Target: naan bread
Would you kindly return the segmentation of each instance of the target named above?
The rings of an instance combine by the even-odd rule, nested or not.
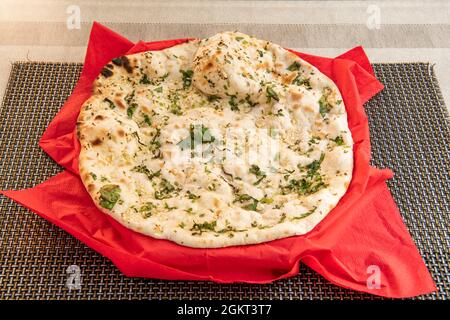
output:
[[[339,91],[334,83],[313,66],[278,45],[239,33],[225,32],[203,40],[195,40],[160,51],[150,51],[116,58],[106,65],[95,82],[93,96],[84,103],[78,119],[77,127],[80,145],[79,166],[81,179],[98,208],[132,230],[160,239],[167,239],[186,246],[207,248],[251,244],[307,233],[333,209],[346,191],[351,179],[353,165],[352,138],[348,127],[346,110]]]

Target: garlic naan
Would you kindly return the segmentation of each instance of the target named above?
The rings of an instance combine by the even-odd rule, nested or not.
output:
[[[95,82],[93,96],[84,103],[78,119],[77,128],[81,149],[79,157],[80,177],[98,208],[132,230],[157,238],[170,240],[186,246],[206,248],[253,244],[306,233],[321,221],[336,205],[347,189],[351,179],[353,166],[352,137],[348,127],[346,110],[340,93],[335,84],[315,67],[278,45],[240,33],[224,32],[202,40],[194,40],[160,51],[151,51],[119,57],[107,64]]]

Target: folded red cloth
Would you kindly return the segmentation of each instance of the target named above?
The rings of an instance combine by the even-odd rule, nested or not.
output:
[[[78,175],[78,156],[80,148],[75,131],[76,120],[82,103],[91,95],[92,83],[104,65],[113,58],[124,54],[152,50],[160,50],[188,40],[183,39],[155,42],[140,42],[135,44],[97,23],[93,24],[83,70],[78,83],[72,94],[44,133],[39,144],[53,159],[67,170],[30,189],[15,191],[1,191],[7,196],[63,229],[111,260],[126,276],[168,279],[207,280],[225,283],[234,282],[265,283],[296,275],[300,260],[335,284],[343,287],[389,297],[406,297],[428,293],[436,290],[434,283],[405,226],[385,182],[393,176],[390,170],[380,170],[370,166],[370,144],[368,122],[362,105],[384,87],[376,78],[362,47],[357,47],[334,59],[293,52],[317,67],[338,84],[347,108],[349,125],[354,141],[354,169],[352,181],[347,192],[338,204],[319,225],[306,235],[287,238],[260,244],[216,249],[199,249],[184,247],[169,241],[156,239],[131,231],[97,209],[85,189]]]

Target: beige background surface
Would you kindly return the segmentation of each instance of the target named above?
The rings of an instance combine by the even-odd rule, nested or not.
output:
[[[182,37],[204,37],[223,30],[239,30],[303,52],[333,57],[357,45],[363,45],[372,62],[429,62],[434,63],[446,104],[450,106],[450,1],[242,1],[134,1],[129,3],[125,1],[88,0],[58,1],[42,1],[0,1],[0,96],[3,96],[12,61],[24,60],[82,62],[92,21],[99,21],[135,41],[142,39],[147,41]],[[67,9],[71,4],[80,7],[81,29],[68,29],[66,23],[68,16]],[[367,24],[373,16],[374,10],[379,12],[380,28],[370,28]]]

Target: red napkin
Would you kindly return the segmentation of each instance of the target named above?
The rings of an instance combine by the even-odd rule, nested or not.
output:
[[[113,58],[127,53],[162,49],[187,41],[184,39],[135,44],[95,22],[92,28],[83,70],[79,81],[72,94],[44,133],[38,145],[67,170],[31,189],[1,192],[7,196],[63,229],[111,260],[126,276],[181,280],[208,280],[224,283],[237,282],[266,283],[296,275],[300,260],[334,284],[347,288],[387,297],[409,297],[436,291],[435,285],[404,224],[385,182],[393,173],[389,170],[380,170],[370,166],[370,144],[368,122],[362,105],[384,87],[377,80],[362,47],[357,47],[334,59],[320,57],[294,52],[312,64],[336,82],[342,94],[347,108],[349,125],[354,139],[354,169],[352,181],[346,194],[328,216],[308,234],[255,245],[210,249],[196,249],[181,246],[169,241],[155,239],[129,230],[96,208],[78,176],[78,162],[79,145],[75,132],[75,124],[81,105],[91,94],[92,82],[104,65]]]

